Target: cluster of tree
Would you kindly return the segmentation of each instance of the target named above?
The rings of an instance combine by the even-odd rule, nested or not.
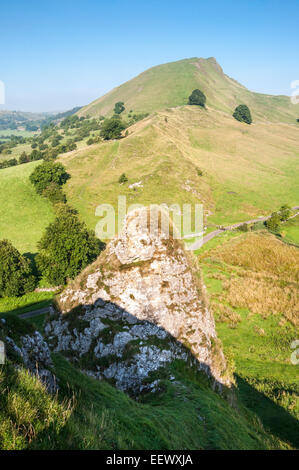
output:
[[[253,123],[252,122],[252,118],[251,113],[247,105],[243,104],[241,104],[236,107],[234,111],[233,116],[236,120],[249,124]],[[194,89],[189,97],[188,104],[191,105],[197,105],[203,107],[205,107],[206,99],[206,97],[204,93],[200,90],[199,89]]]
[[[85,117],[80,117],[80,119],[78,115],[69,115],[71,116],[67,116],[60,124],[60,127],[66,130],[73,129],[80,127],[81,121],[82,123],[85,119]]]
[[[96,238],[93,232],[89,231],[84,223],[79,220],[76,210],[67,205],[66,197],[62,190],[62,187],[70,177],[61,163],[56,163],[52,161],[47,161],[36,167],[30,176],[30,180],[35,187],[37,193],[49,199],[54,206],[56,217],[53,223],[48,226],[43,236],[38,245],[39,253],[36,259],[37,267],[40,275],[50,283],[56,285],[65,283],[67,279],[73,278],[92,261],[96,258],[103,246],[102,242]]]
[[[60,143],[62,139],[61,135],[57,133],[53,134],[55,130],[51,125],[49,130],[47,127],[44,131],[45,135],[41,134],[42,135],[29,140],[33,143],[31,143],[32,152],[29,153],[23,152],[17,161],[16,158],[0,162],[0,169],[5,168],[16,165],[44,159],[45,160],[52,160],[56,159],[59,155],[71,151],[75,150],[77,146],[74,139],[69,139],[64,143]],[[45,143],[45,140],[50,138],[49,144]],[[17,143],[24,143],[22,140]]]
[[[103,247],[103,243],[95,237],[94,233],[88,230],[85,224],[79,220],[77,212],[66,204],[57,205],[56,216],[54,222],[49,225],[38,245],[39,253],[37,256],[37,266],[40,273],[50,284],[55,285],[64,284],[68,279],[72,279],[77,275],[98,256]]]
[[[53,122],[46,121],[42,123],[40,134],[28,138],[12,136],[9,142],[0,142],[0,153],[12,154],[11,149],[19,144],[30,143],[32,149],[31,153],[23,151],[18,160],[15,158],[0,162],[0,169],[43,159],[47,161],[56,159],[59,155],[77,149],[76,143],[86,138],[88,145],[100,142],[102,137],[104,140],[117,139],[121,138],[124,130],[128,127],[143,119],[149,115],[148,113],[132,114],[132,110],[128,115],[128,121],[123,121],[119,114],[124,111],[124,102],[119,102],[115,104],[114,111],[118,112],[110,118],[105,118],[101,115],[98,119],[86,117],[79,117],[73,114],[67,115],[58,126]],[[98,134],[94,133],[99,130]],[[67,140],[64,139],[69,136]]]
[[[269,231],[274,233],[278,233],[280,232],[281,222],[285,221],[290,217],[291,213],[289,206],[285,205],[283,205],[278,212],[274,212],[268,220],[266,220],[265,225]]]
[[[29,122],[25,124],[25,130],[31,132],[35,132],[39,130],[40,129],[39,125],[38,125],[35,123]]]
[[[6,141],[5,142],[1,141],[0,146],[0,153],[6,154],[10,154],[11,153],[11,149],[16,147],[17,145],[26,143],[26,138],[25,138],[21,136],[12,135],[8,138],[10,139]]]
[[[101,129],[100,135],[102,136],[104,140],[119,139],[122,135],[122,131],[127,128],[126,127],[125,123],[122,121],[120,117],[112,117],[104,120],[102,124]]]
[[[0,169],[2,169],[18,165],[18,160],[17,162],[16,158],[11,158],[13,159],[1,161],[0,164]]]
[[[132,114],[132,109],[128,115],[128,121],[123,121],[119,115],[125,110],[124,103],[120,101],[120,102],[115,103],[114,110],[114,114],[111,118],[107,118],[102,121],[100,135],[104,140],[119,139],[122,137],[122,132],[129,127],[139,121],[147,117],[149,113]]]
[[[17,249],[7,240],[0,241],[0,297],[9,297],[22,295],[33,290],[37,284],[38,277],[41,277],[52,285],[62,285],[79,274],[86,266],[95,260],[104,246],[103,242],[96,238],[93,232],[89,231],[84,223],[79,220],[77,212],[66,204],[58,204],[56,207],[56,218],[47,228],[38,245],[39,252],[36,258],[37,275],[33,273],[33,268],[29,259],[21,255]]]

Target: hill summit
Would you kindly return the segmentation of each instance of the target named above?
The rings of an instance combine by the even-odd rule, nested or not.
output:
[[[207,106],[232,115],[235,107],[241,104],[246,104],[253,113],[253,119],[263,120],[275,122],[287,122],[294,123],[299,115],[299,105],[292,104],[290,98],[286,96],[274,96],[251,92],[239,83],[225,74],[215,58],[199,58],[195,57],[152,67],[139,75],[116,88],[81,109],[78,114],[82,116],[112,115],[115,103],[124,102],[126,113],[150,113],[172,107],[182,106],[188,104],[188,97],[194,89],[200,89],[207,96]]]

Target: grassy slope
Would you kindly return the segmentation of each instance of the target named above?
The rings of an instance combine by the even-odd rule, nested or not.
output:
[[[119,141],[99,144],[80,152],[75,152],[61,158],[72,177],[66,185],[66,191],[70,202],[78,209],[90,228],[94,228],[96,224],[95,209],[98,204],[105,203],[116,204],[118,194],[128,195],[128,203],[139,203],[146,204],[158,202],[179,203],[203,202],[206,209],[213,213],[208,220],[212,223],[227,223],[240,221],[270,213],[284,203],[298,205],[299,195],[297,180],[299,147],[298,138],[298,129],[294,126],[283,124],[262,124],[249,126],[239,123],[232,118],[217,111],[206,111],[193,107],[187,106],[158,113],[133,126],[128,137]],[[128,177],[130,183],[120,186],[117,179],[124,171]],[[128,188],[129,184],[141,180],[144,187],[135,191]],[[197,166],[205,172],[203,178],[197,175]]]
[[[298,205],[299,195],[297,182],[299,146],[298,141],[298,129],[293,125],[267,123],[249,126],[240,123],[218,111],[207,111],[194,107],[186,106],[154,114],[130,128],[128,137],[119,141],[106,142],[77,150],[59,158],[72,176],[65,188],[70,204],[74,205],[90,228],[94,229],[98,220],[95,214],[96,206],[105,202],[116,206],[118,194],[126,195],[128,204],[139,203],[189,203],[202,202],[206,211],[210,213],[209,222],[218,224],[235,222],[270,213],[284,203]],[[35,251],[37,242],[44,228],[53,216],[49,203],[36,195],[28,179],[37,162],[0,170],[1,198],[0,236],[10,238],[21,251]],[[119,186],[118,179],[123,172],[129,177],[129,183]],[[129,189],[128,185],[141,180],[144,187],[136,190]],[[197,166],[203,170],[204,176],[197,176]]]
[[[298,216],[291,219],[282,225],[281,228],[282,235],[284,238],[284,240],[290,243],[293,243],[299,246],[299,214]]]
[[[27,164],[0,170],[0,239],[7,238],[23,253],[28,252],[35,253],[37,248],[37,242],[40,239],[44,229],[53,218],[53,212],[50,203],[42,197],[38,196],[29,181],[29,177],[35,166],[40,162],[33,162]]]
[[[212,391],[205,376],[186,368],[185,364],[178,360],[173,364],[170,371],[176,378],[175,382],[164,381],[163,393],[142,397],[140,401],[133,400],[104,381],[100,382],[83,375],[58,354],[54,356],[55,372],[59,380],[60,391],[57,397],[49,396],[39,382],[21,369],[15,369],[8,363],[0,368],[0,449],[183,449],[256,449],[287,448],[286,444],[264,431],[256,416],[238,403],[232,408],[224,398]],[[6,316],[5,329],[13,328],[13,338],[18,343],[18,335],[30,333],[31,327],[28,322],[17,322],[14,316]]]
[[[299,114],[299,105],[291,104],[290,98],[285,96],[275,96],[253,93],[223,73],[221,68],[214,58],[205,59],[192,58],[157,66],[149,69],[131,80],[119,86],[80,110],[78,115],[104,115],[112,113],[114,105],[117,101],[125,101],[126,112],[151,112],[171,107],[180,106],[186,104],[193,89],[199,88],[206,94],[208,106],[231,114],[236,106],[241,103],[245,103],[250,107],[254,119],[276,122],[295,122]]]
[[[299,427],[298,423],[299,413],[299,386],[297,366],[291,364],[291,342],[298,337],[298,281],[299,254],[298,249],[283,244],[268,234],[260,234],[237,235],[200,254],[201,265],[203,269],[205,282],[211,299],[213,312],[215,316],[218,334],[222,341],[226,352],[235,362],[239,388],[243,403],[259,415],[265,427],[282,439],[292,442],[293,446],[299,447]]]

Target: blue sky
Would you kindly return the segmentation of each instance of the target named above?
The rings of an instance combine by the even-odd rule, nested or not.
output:
[[[1,46],[0,67],[0,78],[6,85],[6,104],[0,108],[30,111],[46,111],[63,110],[87,103],[152,66],[189,57],[215,57],[226,73],[252,90],[272,94],[291,94],[290,82],[299,79],[299,61],[298,36],[299,0],[224,0],[220,1],[184,0],[151,0],[147,2],[134,0],[100,0],[22,1],[10,0],[1,6],[0,42]]]

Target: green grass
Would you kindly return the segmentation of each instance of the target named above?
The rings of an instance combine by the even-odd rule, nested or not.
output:
[[[291,219],[285,223],[281,225],[281,230],[283,237],[283,238],[286,242],[293,243],[297,245],[299,245],[299,215]]]
[[[147,205],[154,203],[181,204],[203,202],[205,210],[209,211],[208,223],[227,224],[269,214],[285,203],[294,206],[298,204],[299,194],[297,181],[299,148],[296,127],[279,124],[263,124],[246,126],[214,110],[205,111],[194,107],[187,106],[158,113],[130,127],[129,136],[119,141],[105,142],[87,147],[82,144],[78,150],[61,156],[59,160],[65,165],[71,176],[64,188],[70,204],[75,207],[90,229],[94,230],[99,219],[95,214],[96,207],[103,203],[110,203],[117,209],[117,195],[126,195],[128,205],[137,203]],[[9,238],[23,252],[36,252],[37,243],[44,229],[53,218],[51,206],[46,200],[36,194],[28,179],[37,162],[0,170],[1,193],[0,198],[0,236]],[[122,186],[117,182],[122,172],[127,175],[130,181]],[[142,180],[143,187],[136,190],[129,189],[130,184]],[[198,176],[197,168],[203,169],[203,176]],[[210,143],[207,151],[206,142]]]
[[[33,132],[24,130],[25,131],[8,129],[2,130],[0,128],[0,139],[1,141],[1,137],[6,136],[11,136],[11,135],[23,137],[31,137],[38,133],[37,132]]]
[[[231,114],[237,105],[244,103],[248,105],[252,113],[254,121],[259,120],[278,122],[286,122],[296,124],[299,106],[292,104],[288,96],[275,96],[253,93],[223,73],[221,68],[214,58],[204,59],[190,58],[152,67],[131,80],[110,91],[110,92],[81,109],[77,114],[95,116],[112,114],[115,103],[122,100],[126,106],[125,117],[131,109],[133,113],[146,112],[153,112],[172,107],[181,106],[187,104],[189,96],[194,89],[199,88],[207,95],[207,106]]]
[[[297,339],[298,333],[296,327],[281,315],[262,315],[252,312],[247,308],[237,308],[238,300],[233,306],[229,304],[226,288],[224,286],[234,278],[246,279],[247,276],[252,276],[252,268],[241,266],[232,266],[221,261],[216,253],[221,253],[221,244],[215,252],[215,245],[210,250],[200,254],[205,283],[207,287],[212,304],[212,310],[215,316],[217,332],[223,344],[225,353],[234,361],[241,402],[258,415],[266,429],[283,440],[290,442],[294,447],[299,448],[299,396],[298,366],[291,364],[291,342]],[[228,318],[224,321],[220,307],[229,309],[239,315],[239,321],[232,323]],[[269,277],[269,291],[264,291],[264,297],[271,296],[271,282]],[[226,242],[226,251],[230,245],[233,253],[234,245],[227,238]],[[269,247],[272,242],[269,238]],[[261,298],[260,302],[267,300]]]
[[[29,176],[35,167],[40,162],[34,162],[23,165],[0,170],[0,237],[9,239],[21,253],[36,253],[37,249],[37,243],[41,237],[43,232],[46,227],[54,217],[53,211],[50,203],[45,199],[38,195],[29,180]]]
[[[59,380],[60,391],[58,397],[50,397],[39,382],[21,369],[15,370],[8,364],[0,368],[0,449],[122,449],[126,450],[139,449],[259,449],[286,448],[285,444],[265,432],[256,417],[241,405],[234,408],[223,398],[211,390],[204,376],[186,369],[184,365],[178,361],[172,366],[171,371],[176,377],[176,382],[163,381],[163,392],[143,397],[138,403],[104,381],[99,382],[82,374],[59,355],[54,355],[55,372]]]
[[[117,195],[126,195],[128,204],[138,203],[146,205],[153,203],[181,204],[201,202],[211,214],[208,218],[208,223],[227,224],[266,215],[277,209],[285,202],[294,207],[299,202],[299,191],[297,181],[299,147],[297,129],[293,126],[273,124],[261,124],[249,127],[244,131],[244,125],[215,111],[206,111],[189,106],[162,112],[150,117],[130,128],[129,136],[119,141],[98,144],[84,150],[73,153],[60,159],[71,175],[71,179],[67,182],[65,189],[70,203],[78,209],[81,215],[90,228],[94,229],[99,219],[95,215],[96,206],[103,203],[110,203],[117,209]],[[209,150],[193,146],[190,134],[199,141],[210,142]],[[141,180],[144,187],[135,191],[128,188],[130,184]],[[130,181],[122,186],[117,182],[123,172]],[[203,176],[197,176],[197,168],[203,169]]]
[[[45,307],[49,305],[55,293],[51,292],[32,292],[19,297],[10,297],[0,298],[0,313],[7,313],[20,314],[25,313],[32,310],[36,310]]]

